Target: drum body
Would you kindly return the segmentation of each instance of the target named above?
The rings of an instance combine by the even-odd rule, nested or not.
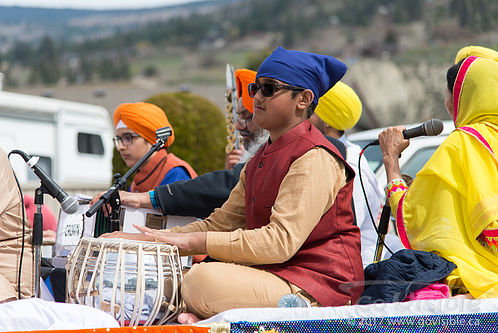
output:
[[[180,289],[182,278],[182,269],[178,249],[174,246],[153,242],[146,242],[117,239],[108,239],[82,238],[75,249],[68,258],[66,267],[67,271],[67,302],[88,305],[110,313],[122,326],[151,325],[161,325],[177,317],[181,310],[181,300]]]

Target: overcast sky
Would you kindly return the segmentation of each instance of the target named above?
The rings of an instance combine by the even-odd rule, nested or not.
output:
[[[141,8],[156,7],[199,1],[203,0],[0,0],[0,6],[17,6],[32,7],[55,8],[67,8],[90,9],[120,9]]]

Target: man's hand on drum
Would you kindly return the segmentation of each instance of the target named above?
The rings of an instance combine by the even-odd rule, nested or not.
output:
[[[146,208],[153,209],[150,199],[149,192],[137,193],[133,193],[125,191],[120,190],[119,193],[121,204],[129,206],[135,208]],[[105,192],[104,191],[95,195],[90,202],[90,206],[93,206],[100,198]],[[107,216],[111,213],[111,208],[109,204],[103,205],[104,214]]]
[[[174,245],[181,251],[192,253],[199,253],[206,254],[206,232],[177,233],[171,232],[168,230],[161,230],[153,229],[143,226],[134,225],[135,228],[148,238],[154,241],[159,242],[163,242],[167,244]]]
[[[116,238],[132,240],[141,241],[154,241],[154,237],[147,235],[143,233],[131,233],[119,231],[116,231],[108,233],[103,234],[98,238]]]

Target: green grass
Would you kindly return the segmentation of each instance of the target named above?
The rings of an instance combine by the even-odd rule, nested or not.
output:
[[[153,66],[157,68],[160,72],[177,69],[182,67],[184,63],[184,58],[180,56],[171,55],[169,56],[158,56],[153,58],[143,59],[138,59],[132,60],[130,64],[130,68],[132,75],[138,75],[142,73],[143,69],[149,66]]]
[[[478,45],[488,47],[497,50],[498,44],[490,45],[485,45],[471,41],[463,42],[453,43],[449,45],[441,46],[432,46],[409,51],[396,55],[392,60],[397,63],[400,64],[425,62],[429,64],[440,64],[447,65],[452,64],[459,49],[469,45]]]
[[[248,54],[251,52],[245,51],[238,51],[236,52],[228,52],[220,53],[217,55],[219,61],[225,64],[228,63],[232,64],[236,69],[238,68],[242,68],[246,65]]]
[[[235,69],[239,68],[243,68],[247,61],[249,52],[243,51],[235,52],[221,52],[217,53],[205,52],[198,52],[195,55],[197,64],[201,64],[206,60],[201,57],[209,57],[211,64],[208,66],[197,65],[193,66],[188,63],[192,58],[188,59],[181,55],[172,54],[156,56],[146,59],[138,59],[130,61],[130,67],[132,75],[140,75],[147,66],[155,66],[159,73],[159,78],[169,84],[206,84],[210,83],[215,84],[224,84],[225,80],[225,72],[226,64],[229,63],[233,65]]]
[[[450,64],[452,63],[457,52],[462,46],[461,44],[457,45],[447,46],[442,47],[436,46],[435,47],[421,48],[415,50],[411,50],[400,54],[393,58],[393,61],[399,64],[408,63],[412,63],[425,62],[429,64]]]

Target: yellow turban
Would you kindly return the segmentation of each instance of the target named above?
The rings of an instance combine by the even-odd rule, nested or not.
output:
[[[315,112],[323,121],[335,129],[343,131],[351,128],[359,121],[362,111],[362,105],[360,99],[353,90],[347,85],[339,81],[326,93],[320,98],[317,106]]]
[[[174,142],[174,133],[173,128],[169,122],[164,111],[156,105],[148,103],[138,102],[140,103],[124,103],[118,106],[113,115],[114,124],[117,125],[120,120],[129,128],[138,134],[153,145],[156,141],[156,130],[160,128],[168,126],[171,127],[172,133],[165,145],[166,148]]]
[[[455,60],[455,64],[459,63],[462,60],[470,56],[476,56],[493,60],[498,62],[498,52],[492,49],[480,46],[466,46],[459,50],[456,56]]]

